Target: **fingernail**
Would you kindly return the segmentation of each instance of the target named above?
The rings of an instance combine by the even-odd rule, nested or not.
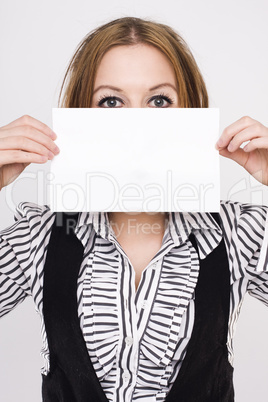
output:
[[[53,131],[52,132],[52,138],[54,141],[57,137],[56,133]]]
[[[216,144],[219,148],[223,145],[223,140],[220,138],[219,138]]]
[[[233,144],[231,143],[229,143],[228,148],[227,147],[228,151],[232,151],[234,148]]]
[[[50,160],[54,158],[54,154],[50,151],[48,151],[48,157]]]
[[[53,148],[53,152],[57,154],[60,152],[60,148],[59,150],[58,146],[56,146]]]

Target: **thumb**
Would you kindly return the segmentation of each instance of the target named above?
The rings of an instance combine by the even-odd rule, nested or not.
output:
[[[244,149],[238,148],[237,150],[233,152],[230,152],[226,149],[228,148],[224,148],[219,150],[219,154],[222,156],[229,158],[233,160],[243,167],[245,166],[249,156],[250,155],[243,150]]]

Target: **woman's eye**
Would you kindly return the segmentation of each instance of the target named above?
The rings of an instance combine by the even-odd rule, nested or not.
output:
[[[114,96],[103,96],[98,102],[97,106],[102,107],[107,107],[109,108],[116,107],[116,104],[118,101],[123,103],[124,105],[124,102],[118,98]],[[106,103],[106,101],[108,106],[102,106]]]
[[[150,98],[149,102],[150,102],[154,101],[154,105],[157,107],[162,107],[165,102],[167,102],[169,104],[173,104],[174,102],[174,100],[165,95],[157,95]]]

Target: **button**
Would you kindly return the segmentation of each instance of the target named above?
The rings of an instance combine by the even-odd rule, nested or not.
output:
[[[123,374],[123,376],[122,376],[124,381],[129,381],[130,377],[130,374],[126,369]]]
[[[152,264],[152,269],[157,269],[158,267],[158,266],[157,262],[156,262]]]
[[[125,341],[128,346],[131,346],[133,343],[133,338],[128,336],[126,338],[125,336]]]
[[[147,309],[149,307],[148,302],[149,301],[143,301],[142,306],[140,306],[144,309]]]

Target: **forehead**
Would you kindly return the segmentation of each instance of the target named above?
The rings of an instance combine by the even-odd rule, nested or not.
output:
[[[177,83],[173,66],[166,55],[154,46],[146,44],[137,44],[139,45],[115,46],[107,51],[104,55],[96,72],[95,86],[96,86],[103,82],[120,86],[118,82],[124,82],[133,83],[137,81],[146,81],[147,85],[155,84],[155,80],[159,80],[163,79],[168,80],[173,83]]]

